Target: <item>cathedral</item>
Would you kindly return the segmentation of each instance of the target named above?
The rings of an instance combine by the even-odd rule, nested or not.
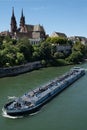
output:
[[[11,26],[10,32],[9,32],[13,39],[14,38],[18,38],[16,39],[20,38],[24,38],[23,37],[29,38],[30,42],[32,42],[34,44],[44,40],[46,38],[46,34],[43,26],[39,25],[41,24],[35,25],[30,25],[25,23],[25,17],[23,13],[23,9],[22,8],[20,20],[19,27],[17,27],[17,25],[16,18],[14,12],[14,8],[12,8],[12,13],[10,26]]]

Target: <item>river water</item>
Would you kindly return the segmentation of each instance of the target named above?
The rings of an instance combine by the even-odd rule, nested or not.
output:
[[[32,72],[20,75],[19,76],[2,78],[0,80],[0,130],[86,130],[87,128],[87,74],[70,86],[65,90],[62,92],[47,104],[37,113],[36,114],[25,117],[17,118],[16,119],[8,118],[2,116],[2,109],[3,105],[7,102],[8,96],[20,96],[26,92],[27,92],[33,88],[35,88],[44,84],[61,75],[68,71],[72,66],[67,66],[63,67],[55,67],[43,68],[39,70],[32,71]],[[87,69],[87,63],[86,63],[82,65],[81,66]]]

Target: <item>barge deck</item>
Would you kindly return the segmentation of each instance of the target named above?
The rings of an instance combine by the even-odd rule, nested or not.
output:
[[[39,87],[31,91],[28,91],[30,92],[24,94],[23,96],[16,98],[8,103],[5,104],[3,108],[3,109],[8,115],[13,116],[20,116],[24,115],[31,114],[37,111],[45,104],[54,97],[62,91],[73,83],[77,80],[84,75],[85,75],[85,69],[77,67],[75,67],[72,69],[67,73],[60,77],[55,79],[52,81],[41,87]]]

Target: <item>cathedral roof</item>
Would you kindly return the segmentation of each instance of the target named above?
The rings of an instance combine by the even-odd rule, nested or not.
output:
[[[34,32],[32,31],[37,32],[45,32],[43,26],[39,25],[25,25],[25,26],[27,30],[27,31],[31,31]]]
[[[44,31],[44,30],[43,26],[39,25],[34,25],[33,31],[45,32]]]
[[[28,32],[29,31],[33,31],[33,26],[35,25],[25,25],[25,26]]]

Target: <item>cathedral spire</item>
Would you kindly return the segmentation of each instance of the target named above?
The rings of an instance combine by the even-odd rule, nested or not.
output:
[[[17,26],[16,19],[14,13],[14,7],[12,7],[12,11],[11,24],[11,32],[13,33],[17,31]]]
[[[23,13],[23,9],[22,7],[21,17],[24,17]]]
[[[12,7],[12,17],[16,17],[14,15],[14,7]]]
[[[23,8],[22,8],[20,21],[20,28],[23,27],[24,27],[25,23],[25,18],[23,14]]]

